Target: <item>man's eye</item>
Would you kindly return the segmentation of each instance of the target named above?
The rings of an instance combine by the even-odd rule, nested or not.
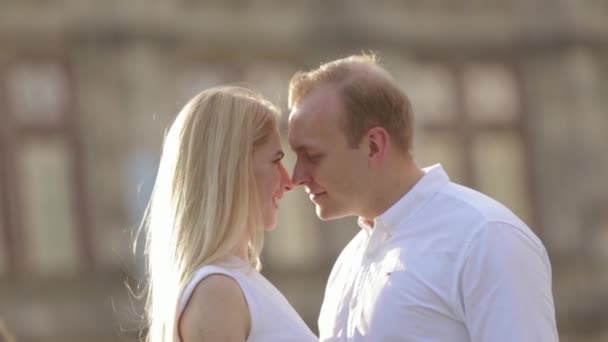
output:
[[[322,155],[308,155],[307,158],[312,161],[317,161],[321,159]]]

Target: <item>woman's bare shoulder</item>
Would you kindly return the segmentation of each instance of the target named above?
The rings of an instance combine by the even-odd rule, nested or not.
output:
[[[246,300],[238,283],[232,278],[226,275],[218,274],[212,274],[200,281],[192,294],[179,320],[179,331],[182,342],[191,342],[204,340],[223,341],[245,341],[249,333],[250,327],[250,316]]]

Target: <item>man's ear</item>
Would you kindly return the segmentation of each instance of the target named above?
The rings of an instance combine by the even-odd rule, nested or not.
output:
[[[368,157],[371,164],[375,164],[377,165],[383,162],[390,147],[390,137],[388,133],[385,128],[376,126],[369,129],[366,135],[368,147]]]

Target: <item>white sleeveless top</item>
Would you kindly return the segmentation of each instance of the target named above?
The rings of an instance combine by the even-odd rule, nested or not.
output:
[[[218,274],[229,276],[237,282],[241,289],[247,302],[251,320],[251,328],[246,342],[288,342],[313,341],[318,342],[318,338],[311,331],[282,294],[264,277],[256,270],[244,261],[233,255],[227,261],[211,265],[205,265],[197,270],[184,290],[180,299],[177,318],[179,319],[194,290],[200,281],[209,275]],[[176,333],[175,341],[180,341]]]

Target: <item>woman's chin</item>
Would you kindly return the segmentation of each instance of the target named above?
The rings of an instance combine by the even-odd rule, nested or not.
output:
[[[268,232],[275,230],[277,225],[277,215],[275,214],[272,218],[272,219],[265,220],[264,225],[264,230]]]
[[[265,228],[263,229],[267,232],[270,232],[275,230],[276,228],[276,221],[269,224],[265,224]]]
[[[264,231],[268,231],[266,232],[272,231],[276,228],[278,220],[278,209],[274,204],[272,208],[266,210],[261,217],[263,222]]]

